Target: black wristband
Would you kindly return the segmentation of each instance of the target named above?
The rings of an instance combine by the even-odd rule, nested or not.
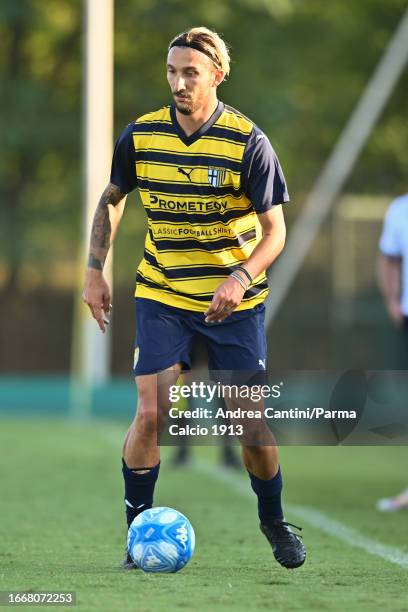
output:
[[[242,271],[245,275],[250,283],[251,285],[253,281],[253,280],[249,272],[242,266],[236,266],[235,270],[240,271]]]

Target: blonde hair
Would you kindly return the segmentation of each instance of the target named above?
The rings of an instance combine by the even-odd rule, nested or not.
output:
[[[204,27],[194,27],[178,35],[169,43],[169,51],[172,47],[179,46],[186,46],[197,50],[207,55],[218,69],[221,69],[227,77],[230,72],[230,54],[226,43],[216,32]]]

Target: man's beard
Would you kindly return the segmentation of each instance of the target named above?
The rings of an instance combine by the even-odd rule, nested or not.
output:
[[[192,105],[183,104],[185,105],[180,106],[180,104],[176,102],[175,104],[177,109],[181,114],[186,115],[190,115],[193,113],[193,109]]]
[[[197,105],[194,105],[193,101],[192,100],[188,100],[183,102],[179,102],[175,99],[175,105],[177,109],[181,114],[188,115],[192,114],[196,109],[197,111]]]

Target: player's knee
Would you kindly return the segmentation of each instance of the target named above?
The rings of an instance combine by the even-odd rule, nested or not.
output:
[[[157,435],[158,425],[158,421],[157,410],[147,407],[141,402],[139,402],[135,422],[135,427],[139,435],[145,437],[151,437]]]
[[[144,403],[143,401],[139,401],[136,418],[135,422],[138,430],[144,435],[148,436],[155,435],[162,430],[166,422],[168,411],[154,404]]]

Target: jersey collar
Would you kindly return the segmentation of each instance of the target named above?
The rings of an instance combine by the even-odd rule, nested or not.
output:
[[[175,104],[173,103],[170,108],[170,113],[173,124],[178,135],[184,144],[188,146],[192,144],[205,134],[213,125],[218,119],[224,110],[224,105],[222,101],[218,101],[218,105],[214,112],[211,116],[199,129],[189,136],[187,136],[179,124],[177,119],[176,112]]]

